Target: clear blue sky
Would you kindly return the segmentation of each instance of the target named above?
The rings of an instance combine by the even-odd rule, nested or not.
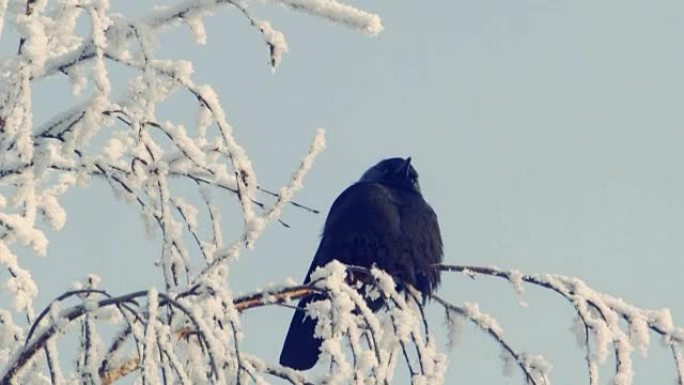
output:
[[[250,3],[256,17],[267,19],[286,36],[290,49],[279,69],[272,75],[262,38],[237,11],[222,12],[207,21],[208,44],[197,48],[185,27],[173,31],[162,38],[161,56],[192,59],[198,83],[212,83],[255,167],[261,185],[276,188],[286,181],[304,153],[317,127],[327,128],[328,146],[305,181],[307,187],[295,200],[326,211],[336,195],[374,162],[388,156],[412,156],[420,174],[424,195],[438,213],[445,243],[446,263],[492,265],[534,273],[550,272],[581,277],[594,287],[646,308],[671,307],[677,324],[684,324],[684,171],[684,108],[684,25],[681,21],[684,5],[681,1],[589,0],[498,0],[423,2],[399,0],[354,3],[381,16],[386,30],[376,38],[268,3]],[[116,294],[160,284],[153,262],[159,255],[157,243],[145,239],[137,208],[112,198],[103,182],[96,182],[90,188],[70,193],[65,199],[69,215],[66,228],[53,236],[47,260],[30,258],[37,281],[44,282],[41,303],[67,288],[70,282],[92,271],[103,277],[103,285]],[[509,284],[485,278],[472,281],[458,275],[445,275],[440,293],[456,303],[475,302],[499,319],[512,345],[521,350],[543,354],[555,365],[551,376],[555,384],[587,383],[584,354],[568,330],[574,315],[571,307],[553,294],[528,288],[528,308],[520,308]],[[292,226],[291,230],[273,224],[251,252],[246,252],[233,269],[232,280],[237,294],[291,278],[302,279],[315,250],[325,214],[314,215],[289,207],[283,219]],[[498,346],[479,331],[466,326],[461,343],[450,355],[449,377],[460,383],[520,384],[521,378],[501,376]],[[284,308],[268,308],[245,313],[246,349],[276,361],[291,312]],[[635,384],[672,383],[675,373],[671,358],[655,337],[648,360],[635,360]],[[232,198],[226,205],[226,239],[232,239],[239,223]],[[36,121],[47,118],[56,100],[48,97],[36,100]],[[181,100],[159,109],[160,117],[183,120]],[[602,384],[610,377],[612,363],[602,368]],[[441,313],[433,313],[433,325],[442,325]],[[105,231],[92,223],[108,223]],[[42,92],[50,93],[51,82]]]

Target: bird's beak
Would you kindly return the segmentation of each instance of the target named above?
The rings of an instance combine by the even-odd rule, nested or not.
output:
[[[405,176],[408,177],[409,175],[410,167],[411,157],[407,157],[404,162],[401,169]]]

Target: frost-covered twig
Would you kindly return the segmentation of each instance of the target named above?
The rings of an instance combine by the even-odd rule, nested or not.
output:
[[[446,317],[450,322],[448,327],[453,327],[451,322],[454,322],[451,313],[455,313],[470,321],[492,337],[514,361],[521,371],[528,383],[538,385],[545,385],[550,384],[547,371],[548,367],[545,365],[532,365],[526,354],[517,352],[503,337],[503,331],[494,318],[487,314],[480,311],[478,304],[467,303],[462,307],[451,304],[436,294],[431,297],[438,303],[444,307],[446,313]]]
[[[41,349],[58,333],[63,332],[65,328],[71,326],[71,322],[81,317],[92,308],[83,305],[79,305],[66,310],[56,316],[58,322],[53,321],[49,325],[45,327],[33,338],[24,345],[9,362],[9,364],[0,378],[0,384],[8,384],[14,381],[15,376],[30,362],[35,354]],[[100,308],[115,304],[127,302],[136,298],[146,295],[147,291],[139,291],[124,296],[98,301],[96,307]]]
[[[99,294],[108,298],[112,297],[104,290],[86,288],[84,289],[79,289],[66,292],[62,294],[56,298],[46,307],[41,312],[31,326],[26,337],[25,342],[26,344],[31,339],[36,328],[40,324],[44,317],[48,315],[48,314],[58,302],[60,302],[74,296],[80,296],[84,294]]]
[[[339,23],[361,30],[370,35],[376,35],[383,30],[382,23],[378,15],[372,14],[354,7],[332,0],[273,0],[271,1],[282,3],[295,9]]]
[[[635,350],[645,353],[650,341],[649,330],[662,336],[663,340],[671,347],[680,385],[684,385],[682,381],[681,358],[677,353],[684,343],[684,328],[674,326],[669,309],[651,310],[638,308],[608,294],[597,291],[578,278],[552,274],[522,274],[516,271],[508,271],[491,267],[442,265],[437,267],[442,271],[461,272],[472,278],[476,275],[493,276],[510,280],[519,292],[518,284],[524,282],[554,291],[562,296],[571,303],[577,312],[578,317],[587,332],[584,339],[587,350],[587,362],[590,385],[598,384],[598,365],[606,361],[608,354],[608,346],[612,344],[615,355],[616,370],[614,381],[616,385],[630,385],[633,377],[631,353]],[[593,353],[590,348],[589,330],[593,332],[595,346]],[[624,319],[629,329],[625,331],[619,321]]]
[[[320,291],[314,284],[308,285],[302,285],[269,290],[234,298],[234,306],[236,310],[243,311],[258,306],[277,304],[300,298]],[[123,361],[119,366],[111,367],[110,362],[112,353],[122,346],[127,337],[131,335],[131,324],[114,339],[115,343],[110,347],[109,352],[103,360],[98,372],[103,383],[111,383],[125,375],[139,368],[136,359]],[[103,308],[114,305],[119,306],[130,304],[138,306],[135,300],[149,295],[147,291],[139,291],[122,296],[110,298],[98,302],[96,306]],[[33,339],[33,343],[28,345],[27,352],[36,350],[35,344],[45,343],[47,338],[52,336],[55,331],[48,327],[39,337]],[[65,321],[78,318],[87,310],[82,306],[78,306],[64,311],[62,316]],[[269,367],[267,372],[273,375],[284,378],[292,378],[293,383],[300,383],[285,370],[274,367]],[[82,293],[103,293],[99,291],[85,290],[78,290],[63,294],[58,299],[63,300]],[[160,301],[159,306],[170,304],[179,309],[185,308],[176,301],[168,298],[164,298]],[[191,335],[197,335],[198,329],[194,328],[192,332],[181,332],[186,340]],[[192,296],[198,296],[200,292],[194,288]],[[47,314],[51,307],[45,309],[41,314]],[[190,310],[184,310],[188,315]],[[305,381],[301,383],[309,383]]]
[[[117,307],[127,304],[135,304],[134,300],[136,299],[150,296],[151,291],[139,291],[117,297],[112,297],[86,304],[71,307],[56,314],[53,303],[40,314],[55,313],[52,317],[49,324],[42,328],[34,338],[28,338],[24,347],[15,358],[0,379],[0,384],[9,383],[20,370],[31,361],[32,357],[36,353],[58,333],[63,333],[71,326],[71,322],[101,309],[112,307]],[[193,325],[193,329],[203,345],[208,347],[209,361],[214,361],[211,351],[216,349],[210,346],[211,340],[209,330],[196,316],[192,310],[182,303],[161,293],[157,293],[153,290],[152,292],[161,298],[158,306],[165,306],[170,305],[182,312]],[[65,299],[78,292],[69,292],[59,297]],[[212,364],[214,372],[219,374],[218,367],[215,362]],[[77,294],[98,292],[90,290],[84,290]],[[129,329],[135,327],[134,323],[129,323]],[[147,313],[146,317],[151,316],[147,310],[140,313]],[[123,336],[129,335],[131,333],[124,331]],[[124,338],[116,337],[116,341],[120,341]],[[152,313],[153,318],[157,317]],[[148,321],[143,323],[147,325]]]

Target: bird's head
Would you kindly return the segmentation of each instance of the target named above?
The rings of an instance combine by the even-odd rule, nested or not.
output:
[[[405,159],[401,158],[389,158],[381,161],[366,171],[362,176],[360,180],[362,182],[380,183],[396,187],[409,189],[420,193],[420,188],[418,180],[418,174],[411,164],[411,157]]]

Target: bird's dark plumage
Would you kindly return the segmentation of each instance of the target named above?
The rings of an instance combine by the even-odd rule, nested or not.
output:
[[[442,261],[442,243],[436,215],[421,195],[417,173],[410,163],[410,159],[390,158],[380,162],[366,171],[358,182],[343,191],[333,204],[327,217],[321,241],[305,279],[308,283],[312,272],[318,267],[326,265],[334,259],[346,264],[370,267],[374,265],[390,274],[399,285],[412,285],[426,296],[433,292],[440,280],[439,271],[433,267]],[[301,300],[291,322],[280,357],[280,364],[299,370],[312,368],[317,361],[322,340],[314,336],[316,321],[306,316],[304,309],[308,303],[324,299],[323,295],[314,295]],[[376,311],[381,307],[373,303],[372,307]]]

